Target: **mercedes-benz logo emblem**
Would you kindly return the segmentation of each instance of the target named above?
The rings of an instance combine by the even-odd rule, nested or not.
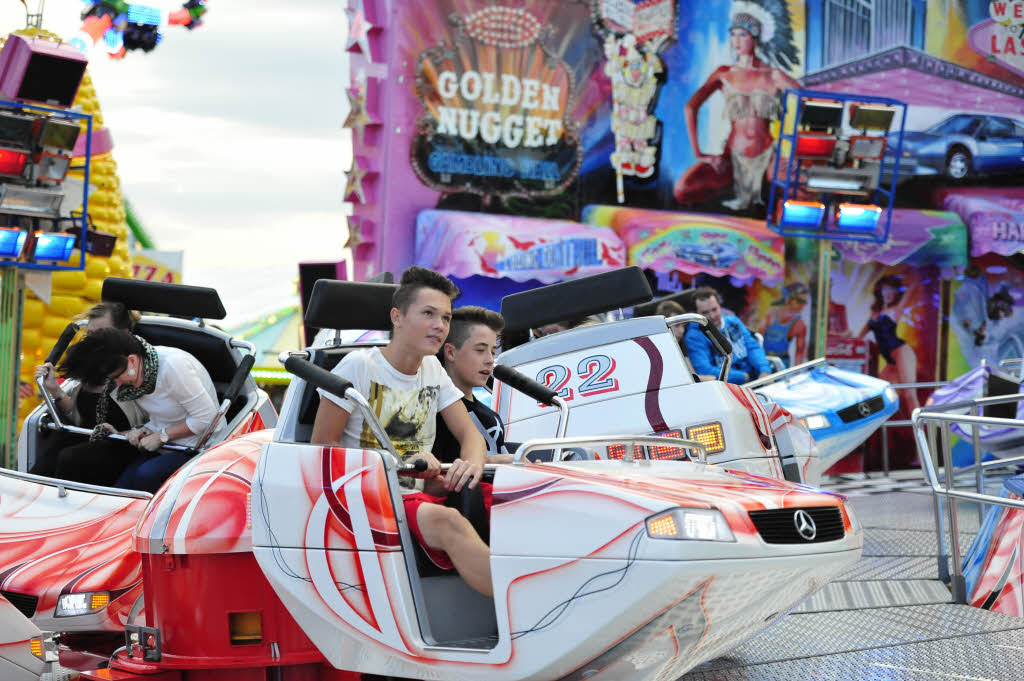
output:
[[[871,415],[872,411],[870,405],[866,401],[858,404],[857,407],[859,412],[862,417],[866,417]]]
[[[794,514],[793,518],[795,527],[798,534],[804,539],[808,541],[813,541],[816,536],[816,526],[814,521],[810,514],[803,510],[797,510]]]

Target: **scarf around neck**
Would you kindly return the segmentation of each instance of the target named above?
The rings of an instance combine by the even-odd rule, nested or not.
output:
[[[117,391],[117,399],[123,401],[132,401],[154,392],[159,365],[159,359],[155,348],[139,336],[135,336],[143,346],[144,353],[142,365],[144,380],[140,387],[125,385],[119,387],[109,378],[97,403],[96,419],[97,425],[90,436],[90,441],[94,441],[104,439],[111,433],[101,425],[107,422],[112,392]]]

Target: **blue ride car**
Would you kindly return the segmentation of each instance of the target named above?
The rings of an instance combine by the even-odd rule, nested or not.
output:
[[[755,392],[782,406],[808,428],[817,448],[822,473],[862,443],[899,409],[897,391],[886,381],[877,378],[827,365],[822,359],[779,374],[775,380],[771,377],[748,384]]]

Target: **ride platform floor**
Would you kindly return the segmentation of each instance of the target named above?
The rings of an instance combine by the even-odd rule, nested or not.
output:
[[[934,525],[933,497],[917,472],[912,476],[875,480],[839,480],[824,487],[848,495],[865,531],[863,558],[782,620],[725,656],[696,667],[679,681],[958,681],[1021,681],[1024,677],[1024,619],[952,603],[950,591],[939,579],[939,552]],[[979,527],[979,513],[975,504],[959,504],[960,546],[966,551]],[[998,493],[1000,483],[994,480],[991,492]]]

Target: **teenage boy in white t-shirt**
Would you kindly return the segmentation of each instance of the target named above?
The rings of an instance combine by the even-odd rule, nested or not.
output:
[[[389,346],[349,352],[332,372],[351,382],[356,390],[365,396],[406,464],[421,459],[427,462],[424,491],[402,496],[410,531],[433,562],[443,569],[456,569],[469,586],[486,595],[492,594],[488,547],[460,512],[442,505],[448,492],[479,484],[486,455],[485,441],[473,424],[461,400],[462,394],[455,386],[435,356],[447,337],[452,314],[451,302],[460,292],[448,279],[432,271],[415,266],[404,271],[390,311],[393,332]],[[313,443],[363,448],[380,447],[355,404],[320,390],[321,398],[311,439]],[[459,443],[460,456],[441,477],[441,463],[431,453],[435,436],[435,420],[438,412]]]

